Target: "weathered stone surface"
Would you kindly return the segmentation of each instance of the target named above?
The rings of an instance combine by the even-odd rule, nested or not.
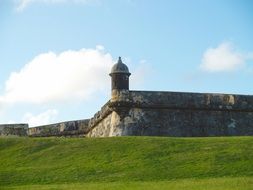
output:
[[[85,120],[69,121],[65,122],[47,125],[30,128],[29,127],[28,134],[29,136],[38,137],[38,136],[42,137],[53,136],[82,136],[89,131],[89,119],[87,119]]]
[[[121,90],[113,90],[111,100],[106,108],[111,111],[110,116],[98,121],[91,129],[87,136],[91,137],[135,135],[158,136],[176,136],[180,137],[203,136],[220,136],[243,135],[253,135],[253,96],[224,94],[192,93],[170,92],[134,91]]]
[[[138,107],[151,107],[168,108],[189,109],[194,110],[192,109],[225,110],[234,110],[253,111],[253,96],[241,95],[222,94],[200,93],[196,93],[174,92],[163,92],[141,91],[129,91],[129,102],[134,105]]]
[[[28,124],[2,124],[4,125],[0,125],[0,136],[27,136]]]
[[[112,130],[111,124],[111,120],[112,114],[110,114],[107,116],[98,123],[95,126],[90,132],[90,133],[87,134],[87,137],[105,137],[112,136],[111,133],[111,128]]]
[[[99,137],[121,136],[132,135],[139,136],[143,135],[148,136],[176,136],[180,137],[203,136],[220,136],[253,135],[253,96],[240,95],[220,94],[187,93],[175,92],[163,92],[141,91],[117,90],[113,90],[111,100],[106,103],[91,119],[65,122],[31,128],[27,129],[28,125],[23,126],[19,125],[0,125],[0,131],[1,135],[13,135],[24,136],[28,130],[28,135],[33,137],[40,136],[76,136]]]

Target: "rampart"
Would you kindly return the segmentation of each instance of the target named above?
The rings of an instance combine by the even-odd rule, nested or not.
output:
[[[53,124],[35,127],[29,128],[28,131],[28,135],[32,137],[40,137],[59,136],[84,136],[89,130],[89,119],[85,119],[87,120],[82,120],[70,121]]]
[[[9,135],[37,137],[60,136],[99,137],[122,136],[172,136],[183,137],[206,136],[226,136],[249,135],[253,135],[253,96],[247,95],[220,94],[202,93],[163,92],[151,91],[140,91],[114,90],[112,93],[112,98],[90,119],[71,121],[29,128],[27,124],[0,125],[0,134],[3,136]]]
[[[117,90],[112,93],[112,98],[107,107],[112,111],[104,120],[102,120],[92,127],[87,136],[91,137],[112,136],[137,135],[158,136],[219,136],[242,135],[253,135],[253,96],[244,95],[222,94],[198,93],[166,92]]]
[[[72,137],[76,136],[83,137],[90,131],[90,129],[98,125],[102,125],[105,126],[106,120],[106,119],[110,114],[112,112],[108,106],[110,102],[107,102],[101,109],[101,110],[94,114],[94,116],[90,119],[71,121],[63,122],[59,123],[46,125],[42,126],[33,127],[28,129],[28,135],[32,137],[40,137],[59,136],[67,136]]]
[[[0,136],[27,136],[28,124],[3,124],[1,125],[0,126]]]

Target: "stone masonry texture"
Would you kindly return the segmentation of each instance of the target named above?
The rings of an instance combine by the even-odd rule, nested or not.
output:
[[[118,90],[114,89],[110,100],[90,119],[71,121],[29,128],[27,124],[4,125],[0,125],[0,135],[30,136],[34,137],[61,136],[98,137],[127,136],[162,136],[185,137],[226,136],[234,136],[253,135],[253,96],[247,95],[220,94],[202,93],[167,92],[151,91],[140,91]]]
[[[33,137],[56,136],[106,137],[117,136],[162,136],[185,137],[225,136],[253,135],[253,96],[245,95],[222,94],[200,93],[168,92],[145,91],[113,90],[111,99],[90,119],[71,121],[29,128],[27,124],[5,125],[0,125],[0,135],[12,135],[23,136],[28,135]]]
[[[0,136],[27,136],[28,124],[2,124],[4,125],[0,125]]]
[[[102,120],[88,132],[87,136],[93,137],[110,136],[126,136],[124,135],[135,136],[168,136],[185,137],[208,136],[225,136],[248,135],[253,135],[253,96],[224,94],[194,93],[170,92],[136,91],[120,90],[116,90],[112,92],[112,98],[107,107],[111,110],[110,117],[105,118],[107,124],[101,123],[105,121]]]

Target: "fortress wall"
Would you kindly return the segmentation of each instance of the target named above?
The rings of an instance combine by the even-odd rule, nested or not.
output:
[[[130,126],[135,129],[129,132],[133,135],[148,135],[171,136],[216,136],[239,135],[253,135],[253,96],[242,95],[220,94],[194,93],[168,92],[154,92],[130,91],[129,96],[129,100],[135,108],[131,108],[129,112],[130,118],[134,118],[138,123],[130,123]],[[124,121],[124,126],[129,125]]]
[[[133,91],[122,90],[117,92],[113,91],[113,97],[109,105],[110,109],[112,110],[110,127],[106,126],[105,128],[102,122],[99,128],[93,127],[93,136],[101,136],[99,131],[104,130],[110,131],[110,133],[103,133],[103,136],[145,135],[150,136],[220,136],[243,135],[253,135],[253,96],[242,95],[220,94],[191,93],[171,92],[134,91]]]
[[[129,91],[129,101],[137,106],[146,107],[172,108],[185,109],[195,109],[222,110],[245,111],[253,111],[253,96],[245,95],[222,94],[202,93],[196,93],[174,92],[164,92],[142,91]]]
[[[95,134],[99,134],[99,136],[109,136],[109,132],[107,128],[109,128],[111,120],[111,112],[112,112],[108,105],[110,105],[108,101],[91,119],[72,121],[70,121],[59,123],[47,125],[34,127],[28,129],[28,135],[32,137],[39,137],[60,136],[98,136]],[[93,130],[92,129],[94,128],[94,132],[92,132]]]
[[[69,121],[65,122],[47,125],[29,128],[28,131],[28,135],[34,137],[39,137],[58,136],[82,136],[89,131],[89,119],[87,119],[85,120]]]
[[[101,109],[102,110],[98,111],[90,120],[89,123],[90,131],[85,135],[88,137],[106,137],[111,136],[112,124],[111,122],[113,117],[111,108],[109,107],[110,105],[110,101],[108,101]]]
[[[0,125],[0,136],[13,136],[11,135],[18,136],[27,136],[28,124],[2,124],[4,125]]]
[[[36,137],[60,136],[88,136],[92,137],[101,136],[110,136],[111,116],[112,111],[109,107],[109,102],[107,102],[91,119],[72,121],[70,121],[59,123],[29,128],[28,133],[29,136]]]
[[[204,136],[234,136],[253,135],[253,112],[240,112],[218,111],[194,110],[165,109],[148,109],[132,108],[125,117],[121,119],[121,122],[117,125],[118,131],[122,131],[121,136],[127,135],[132,136],[174,136],[181,137]],[[113,133],[112,136],[116,136]]]
[[[145,135],[146,136],[176,136],[180,137],[185,136],[210,136],[253,135],[253,96],[243,95],[219,94],[195,93],[166,92],[115,90],[112,93],[112,99],[105,104],[91,119],[64,122],[48,125],[29,128],[27,124],[4,125],[0,125],[0,135],[13,135],[24,136],[28,135],[34,137],[61,136],[78,136],[97,137]]]
[[[112,114],[110,114],[107,116],[95,125],[86,136],[89,137],[105,137],[112,136],[111,133],[111,128],[112,130],[111,123]]]

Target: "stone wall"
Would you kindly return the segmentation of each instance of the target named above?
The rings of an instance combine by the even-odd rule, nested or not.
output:
[[[47,125],[29,128],[28,131],[28,135],[32,137],[40,137],[59,136],[84,136],[89,130],[89,119],[87,119],[85,120],[69,121],[65,122]]]
[[[111,132],[112,128],[112,122],[111,124],[112,116],[112,111],[109,106],[110,106],[110,101],[108,101],[101,109],[101,110],[96,113],[90,120],[89,123],[90,129],[88,133],[85,135],[88,137],[103,137],[112,136]]]
[[[123,90],[119,91],[115,90],[112,93],[112,98],[108,105],[109,109],[112,110],[111,116],[106,118],[106,125],[103,124],[103,120],[91,129],[87,136],[99,137],[100,136],[115,136],[134,135],[138,136],[142,135],[153,136],[217,136],[244,135],[253,135],[253,96],[242,95],[220,94],[196,93],[166,92],[138,91],[131,91]]]
[[[29,128],[27,124],[5,125],[0,125],[0,135],[7,135],[26,136],[27,134],[32,137],[65,136],[109,137],[112,136],[171,136],[183,137],[200,136],[220,136],[253,135],[253,96],[243,95],[221,94],[199,93],[165,92],[141,91],[113,90],[111,100],[106,103],[91,119],[72,121],[65,122]]]
[[[4,125],[0,125],[0,136],[27,136],[28,124],[2,124]]]
[[[242,111],[253,111],[253,96],[245,95],[218,94],[202,93],[195,93],[173,92],[163,92],[141,91],[130,91],[129,93],[128,100],[125,101],[130,103],[137,107],[168,108],[173,109],[171,108],[185,109],[196,110],[194,109],[203,110],[218,110],[223,111],[221,110]],[[126,96],[121,94],[118,96]]]
[[[110,114],[108,115],[95,125],[95,126],[87,135],[87,137],[105,137],[112,136],[111,131],[112,127],[111,126],[111,122],[112,114]]]

